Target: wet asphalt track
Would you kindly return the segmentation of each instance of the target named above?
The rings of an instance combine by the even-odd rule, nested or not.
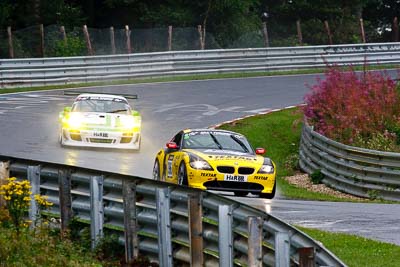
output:
[[[308,91],[306,83],[311,84],[316,80],[314,75],[295,76],[264,77],[245,79],[231,79],[113,86],[79,89],[79,91],[98,92],[121,94],[138,94],[139,99],[130,102],[142,113],[142,146],[140,152],[128,152],[113,150],[61,148],[58,143],[58,113],[63,107],[71,104],[74,97],[62,95],[62,91],[35,92],[20,94],[0,95],[0,155],[4,155],[72,165],[150,178],[155,153],[178,131],[183,128],[201,128],[248,115],[255,114],[268,110],[301,104],[304,96]],[[284,200],[279,197],[271,201],[250,197],[236,199],[244,203],[255,206],[283,219],[289,223],[331,231],[350,233],[400,245],[400,205],[388,205]]]

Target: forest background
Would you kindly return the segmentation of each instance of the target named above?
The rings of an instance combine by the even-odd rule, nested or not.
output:
[[[263,46],[262,23],[268,24],[269,46],[322,45],[330,43],[327,36],[326,26],[329,22],[331,43],[338,44],[363,42],[360,26],[360,19],[362,19],[366,42],[382,42],[399,41],[397,17],[400,17],[400,0],[394,0],[211,0],[89,0],[0,0],[0,39],[3,39],[4,55],[7,55],[7,28],[17,31],[40,25],[60,25],[65,26],[67,32],[76,31],[76,26],[81,30],[83,25],[95,29],[107,29],[111,26],[117,29],[123,29],[128,25],[131,30],[162,29],[163,34],[169,26],[178,29],[192,28],[195,32],[199,24],[206,34],[207,42],[211,38],[213,42],[208,44],[208,48],[235,48],[258,47]],[[298,31],[299,24],[302,32],[302,42],[299,44]],[[147,31],[143,33],[143,39],[154,32]],[[141,51],[148,51],[163,50],[149,48]],[[26,48],[35,45],[24,44]]]

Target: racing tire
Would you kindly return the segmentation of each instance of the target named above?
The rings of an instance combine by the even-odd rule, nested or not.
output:
[[[153,179],[159,181],[160,181],[161,176],[160,173],[160,167],[158,159],[156,159],[154,163],[153,170]]]
[[[274,198],[276,191],[276,185],[275,183],[273,189],[271,193],[260,193],[259,196],[261,198],[271,199]]]
[[[179,167],[178,176],[178,184],[181,185],[188,186],[188,182],[187,173],[186,167],[184,161],[182,161]]]
[[[244,191],[235,191],[234,194],[235,196],[240,197],[244,197],[248,195],[248,192]]]
[[[139,151],[141,147],[141,135],[139,135],[138,146],[139,147],[135,150],[138,151]]]
[[[64,143],[63,145],[64,141],[63,142],[64,138],[62,133],[62,129],[61,129],[59,134],[59,138],[58,139],[60,140],[58,140],[61,147],[64,147]]]

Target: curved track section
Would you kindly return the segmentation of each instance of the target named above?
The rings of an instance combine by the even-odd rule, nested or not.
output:
[[[64,106],[70,105],[75,97],[63,95],[62,91],[35,92],[23,94],[0,95],[0,150],[1,154],[6,155],[80,166],[113,172],[146,177],[150,177],[154,157],[156,152],[178,131],[184,128],[192,128],[205,127],[235,118],[301,102],[306,89],[303,85],[305,81],[312,81],[311,77],[304,77],[288,76],[289,85],[282,85],[282,78],[264,78],[217,80],[114,86],[79,89],[79,91],[114,93],[138,94],[139,100],[131,100],[131,104],[142,113],[142,146],[140,152],[126,152],[114,150],[102,150],[67,148],[61,148],[57,142],[58,134],[58,113]]]
[[[130,102],[142,113],[143,123],[142,128],[143,138],[140,152],[126,152],[122,151],[67,148],[61,148],[58,142],[58,113],[63,107],[72,103],[74,97],[62,95],[62,91],[33,92],[22,94],[0,95],[0,155],[4,155],[83,167],[143,177],[150,177],[155,153],[178,131],[183,128],[195,128],[206,127],[236,118],[302,103],[303,97],[308,90],[305,84],[314,84],[315,75],[264,77],[245,79],[230,79],[114,86],[85,88],[78,91],[137,94],[140,99]],[[399,205],[383,205],[344,203],[290,201],[281,199],[267,200],[250,198],[236,198],[245,203],[251,201],[251,205],[255,206],[294,224],[334,231],[338,231],[356,234],[400,245],[400,228],[397,223],[400,210]]]

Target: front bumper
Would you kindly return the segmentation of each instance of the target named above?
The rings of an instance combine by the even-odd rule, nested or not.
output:
[[[140,132],[109,132],[105,131],[99,132],[88,130],[72,130],[63,128],[61,134],[62,135],[61,144],[65,146],[88,147],[112,148],[123,149],[140,149]]]
[[[195,188],[206,190],[211,190],[226,191],[230,192],[239,191],[247,192],[256,194],[263,193],[272,193],[275,183],[275,173],[269,174],[254,174],[246,175],[246,182],[238,181],[226,181],[225,176],[226,174],[215,171],[206,171],[193,169],[189,167],[187,169],[189,186]],[[239,175],[235,173],[231,175]]]

